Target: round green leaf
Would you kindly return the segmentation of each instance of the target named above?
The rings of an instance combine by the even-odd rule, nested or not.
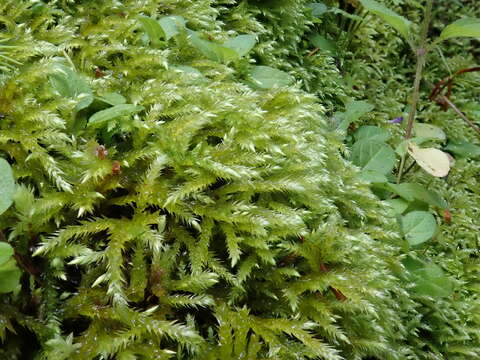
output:
[[[442,129],[436,126],[430,124],[420,123],[415,123],[413,129],[416,136],[422,138],[433,139],[443,141],[447,140],[446,139],[446,135]]]
[[[5,242],[0,242],[0,265],[2,265],[8,261],[14,253],[14,251],[12,247],[9,244]]]
[[[418,245],[431,239],[435,234],[437,229],[437,225],[436,221],[434,217],[431,213],[424,211],[413,211],[402,217],[402,230],[406,239],[410,245]]]
[[[309,3],[311,4],[307,4],[307,8],[311,9],[312,13],[313,16],[318,17],[328,11],[328,7],[325,4],[321,3]]]
[[[245,55],[254,47],[256,43],[256,39],[255,35],[240,35],[230,40],[229,40],[223,44],[224,46],[233,50],[241,57]]]
[[[407,270],[410,280],[414,282],[415,285],[412,290],[415,294],[429,296],[436,298],[446,297],[451,295],[453,288],[451,281],[445,275],[442,269],[433,263],[428,263],[408,256],[403,262],[403,264]]]
[[[384,200],[383,202],[388,204],[392,207],[393,211],[393,213],[397,215],[401,215],[408,207],[408,202],[402,199],[387,199],[389,200]]]
[[[333,55],[337,55],[338,51],[338,48],[335,42],[322,36],[317,34],[317,35],[312,36],[310,39],[311,44],[317,48],[324,51],[329,52]]]
[[[4,159],[0,157],[0,215],[4,212],[10,207],[13,202],[13,198],[15,190],[15,181],[13,175],[12,169],[8,162]]]
[[[387,174],[392,171],[395,165],[396,157],[395,153],[392,148],[383,142],[375,141],[370,141],[368,138],[357,142],[353,145],[351,157],[353,163],[365,170],[375,171],[382,174]]]
[[[2,265],[0,265],[0,293],[6,293],[14,291],[18,287],[20,278],[21,276],[21,272],[16,265],[16,261],[12,258]]]
[[[270,89],[274,87],[281,87],[290,85],[293,81],[293,78],[287,73],[277,69],[267,66],[253,66],[250,75],[250,79],[254,86],[258,87],[262,89]]]

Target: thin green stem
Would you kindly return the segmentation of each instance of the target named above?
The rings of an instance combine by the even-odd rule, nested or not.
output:
[[[428,40],[428,31],[432,14],[433,0],[428,0],[427,3],[420,38],[419,45],[415,50],[417,62],[416,63],[416,70],[414,82],[414,87],[413,91],[411,108],[409,113],[405,136],[405,140],[411,139],[417,108],[420,96],[420,85],[426,60]],[[407,155],[406,153],[402,156],[397,178],[397,183],[400,183],[404,170]]]

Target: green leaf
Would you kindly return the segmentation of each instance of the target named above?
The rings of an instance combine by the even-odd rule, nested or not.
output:
[[[312,15],[316,17],[320,17],[320,16],[328,11],[328,7],[325,4],[321,3],[311,3],[306,5],[306,7],[312,11]]]
[[[160,38],[166,38],[166,35],[162,27],[158,21],[152,18],[145,16],[139,16],[139,18],[138,18],[150,40],[151,43],[156,46],[160,44]]]
[[[4,242],[0,242],[0,265],[2,265],[8,261],[12,256],[14,254],[14,250],[13,249],[8,243]]]
[[[168,40],[176,35],[180,33],[180,29],[184,28],[186,23],[185,19],[183,17],[179,16],[165,16],[167,17],[162,17],[158,22],[162,29],[165,40]]]
[[[93,101],[93,96],[91,88],[85,80],[77,73],[68,67],[60,64],[56,64],[54,73],[49,76],[49,80],[53,88],[61,95],[67,97],[72,98],[77,100],[77,104],[75,108],[77,112],[89,106]]]
[[[453,291],[452,283],[446,276],[441,268],[435,264],[422,261],[409,256],[402,261],[403,264],[407,270],[407,275],[410,281],[412,281],[415,285],[412,289],[413,292],[420,295],[430,296],[436,298],[446,297],[451,295]]]
[[[4,159],[0,157],[0,214],[4,213],[11,205],[13,203],[13,199],[15,191],[15,181],[13,175],[12,169],[8,162]]]
[[[293,78],[287,73],[277,69],[267,66],[253,66],[250,75],[250,79],[252,84],[257,87],[263,89],[270,89],[274,87],[281,87],[290,85],[293,81]]]
[[[104,93],[98,97],[98,100],[111,105],[115,105],[124,104],[126,101],[125,96],[124,98],[121,94],[115,93]]]
[[[402,223],[402,230],[406,239],[411,246],[418,245],[427,241],[431,239],[435,234],[437,229],[437,225],[436,221],[434,217],[431,213],[424,211],[413,211],[402,217],[401,225]]]
[[[337,117],[339,115],[342,121],[337,129],[346,131],[351,123],[356,122],[360,118],[374,109],[373,105],[365,101],[352,101],[346,105],[346,111],[342,113],[337,113]]]
[[[372,170],[362,170],[359,175],[360,179],[366,182],[373,183],[387,183],[388,181],[387,177],[382,173]]]
[[[420,138],[431,139],[443,141],[447,140],[446,139],[446,135],[442,129],[436,126],[428,124],[422,123],[415,123],[413,127],[413,130],[416,136]]]
[[[445,27],[440,35],[439,40],[440,41],[451,38],[456,37],[480,37],[480,19],[476,18],[463,18],[465,19],[460,19]]]
[[[480,156],[480,146],[464,141],[459,141],[455,142],[449,142],[445,149],[446,150],[456,155],[467,158],[475,158]]]
[[[0,266],[0,293],[6,293],[14,291],[18,287],[20,278],[21,276],[21,272],[17,266],[15,261],[12,257],[9,260]]]
[[[415,183],[402,183],[400,184],[388,184],[388,188],[394,193],[400,196],[404,199],[410,202],[417,200],[442,209],[447,209],[448,205],[446,201],[439,195],[435,192]]]
[[[390,137],[390,133],[386,130],[383,129],[376,126],[371,126],[367,125],[369,126],[362,126],[354,133],[354,137],[356,141],[365,140],[363,139],[368,139],[372,141],[383,141],[381,142],[387,141]]]
[[[245,55],[254,47],[256,43],[256,39],[255,35],[240,35],[236,37],[232,39],[231,39],[224,43],[224,46],[235,51],[241,58]]]
[[[395,165],[396,157],[395,153],[391,147],[384,142],[376,141],[371,141],[367,139],[366,140],[362,140],[355,143],[352,148],[351,159],[354,164],[365,170],[375,171],[382,174],[387,174],[392,171]]]
[[[190,40],[193,45],[205,56],[210,60],[222,63],[227,63],[235,60],[239,58],[239,56],[237,52],[225,46],[220,45],[206,40],[201,39],[196,33],[192,32],[190,35]]]
[[[394,214],[398,214],[399,215],[403,214],[408,207],[408,202],[402,199],[389,199],[382,202],[384,202],[391,206],[393,209]]]
[[[124,116],[128,116],[141,111],[144,110],[144,107],[131,104],[119,104],[107,109],[98,112],[92,115],[89,119],[89,124],[94,125],[101,124],[110,120],[118,118]]]
[[[360,0],[363,6],[369,11],[378,16],[383,20],[393,27],[401,34],[407,39],[408,39],[410,32],[411,22],[390,9],[379,3],[373,0]]]
[[[310,38],[310,41],[312,45],[324,51],[329,52],[333,55],[337,55],[338,51],[338,48],[335,42],[320,35],[316,34]]]

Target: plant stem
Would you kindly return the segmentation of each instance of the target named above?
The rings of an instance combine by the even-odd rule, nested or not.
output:
[[[457,113],[463,120],[479,134],[480,134],[480,128],[473,122],[454,104],[445,96],[442,96],[441,99]]]
[[[431,19],[432,13],[433,0],[428,0],[427,3],[420,37],[419,46],[415,50],[417,62],[416,63],[416,72],[414,82],[414,87],[411,107],[408,118],[407,126],[405,134],[405,141],[411,138],[417,107],[420,96],[420,86],[427,53],[427,41],[428,31]],[[407,154],[406,153],[402,156],[398,174],[397,183],[400,183],[403,173]]]

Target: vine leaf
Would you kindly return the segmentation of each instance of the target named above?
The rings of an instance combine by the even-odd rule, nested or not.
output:
[[[13,175],[12,169],[8,162],[4,159],[0,157],[0,214],[4,213],[13,203],[13,198],[15,190],[15,181]]]
[[[440,150],[433,148],[421,148],[416,145],[411,141],[408,145],[408,153],[414,158],[418,165],[428,173],[436,177],[443,177],[447,176],[450,170],[450,160],[447,154]]]
[[[445,27],[440,35],[439,40],[440,41],[456,37],[480,37],[480,19],[476,18],[463,18],[465,19],[460,19]]]
[[[427,241],[431,239],[435,234],[437,229],[437,225],[436,221],[434,217],[431,213],[424,211],[413,211],[402,217],[401,225],[404,235],[409,244],[413,246],[418,245]]]
[[[378,16],[394,28],[407,39],[408,39],[410,32],[411,26],[411,22],[402,16],[398,14],[392,10],[377,2],[373,0],[360,0],[363,6],[369,11]]]

